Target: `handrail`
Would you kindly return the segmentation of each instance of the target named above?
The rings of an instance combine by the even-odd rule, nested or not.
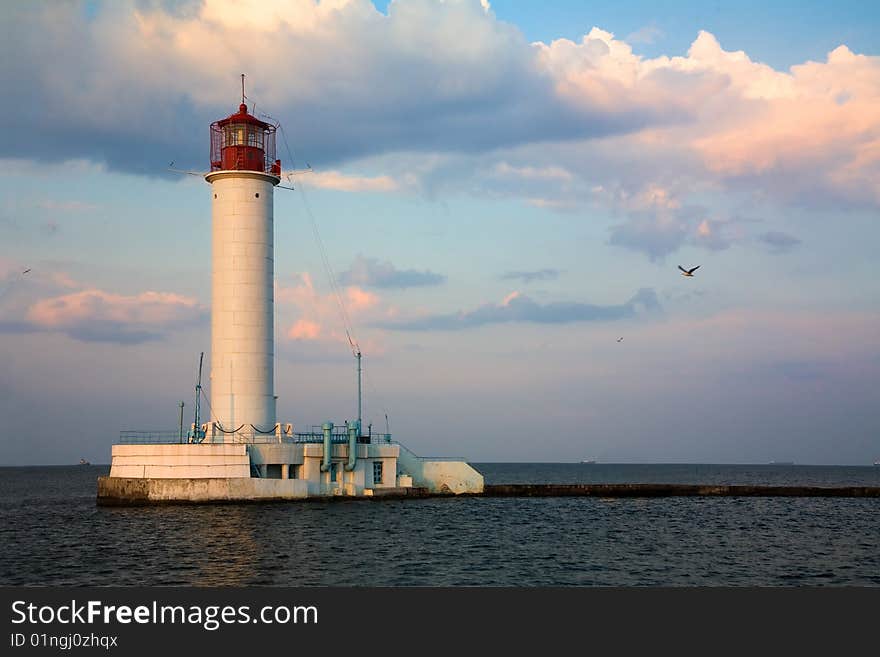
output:
[[[422,461],[468,461],[464,457],[458,456],[422,456],[418,455],[401,442],[395,439],[394,443],[411,454],[414,457]]]
[[[291,434],[281,434],[279,439],[278,434],[242,432],[230,432],[224,431],[212,436],[208,436],[198,443],[190,444],[231,444],[235,443],[256,444],[267,444],[271,443],[294,444],[322,443],[324,439],[323,431],[315,432],[295,432]],[[190,442],[186,434],[181,438],[179,430],[125,430],[119,432],[119,444],[185,444]],[[345,426],[334,426],[331,433],[331,444],[348,444],[350,439]],[[390,434],[374,434],[371,439],[372,444],[396,444],[390,440]]]

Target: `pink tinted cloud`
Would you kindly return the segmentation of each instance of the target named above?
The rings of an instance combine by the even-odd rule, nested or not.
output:
[[[321,324],[304,319],[299,319],[289,328],[286,334],[287,338],[293,340],[316,340],[320,338],[321,334]]]
[[[288,328],[281,330],[285,340],[320,342],[329,348],[339,344],[349,345],[339,300],[333,292],[324,294],[317,290],[310,273],[304,272],[297,275],[293,286],[276,283],[275,294],[280,322]],[[352,328],[360,333],[360,329],[376,317],[386,317],[394,313],[394,309],[386,304],[378,295],[357,286],[348,286],[340,290],[347,317],[356,324]],[[364,338],[362,346],[369,346],[373,354],[385,351],[382,345],[366,336],[354,335],[353,339]]]
[[[600,106],[618,114],[653,108],[676,109],[677,115],[646,122],[644,127],[612,139],[614,148],[590,148],[593,157],[606,163],[605,176],[627,178],[614,162],[639,154],[639,177],[627,185],[645,187],[657,181],[674,179],[718,187],[746,178],[772,198],[796,202],[802,194],[876,206],[880,203],[880,57],[855,54],[843,45],[829,52],[825,61],[809,61],[782,72],[752,59],[743,51],[726,51],[711,33],[701,31],[685,56],[645,59],[632,53],[628,44],[595,27],[578,44],[564,39],[536,45],[538,62],[556,81],[556,91],[563,100],[581,108]],[[560,149],[561,159],[554,160],[569,170],[577,170]]]
[[[693,146],[702,156],[709,172],[727,178],[785,175],[788,179],[782,190],[802,189],[796,178],[798,173],[807,174],[807,182],[850,200],[873,204],[880,203],[880,186],[877,175],[880,169],[880,59],[855,55],[843,46],[829,54],[827,64],[813,63],[792,67],[790,95],[764,96],[757,102],[750,102],[750,112],[730,115],[713,130],[694,140]]]
[[[346,289],[346,296],[348,300],[348,304],[354,311],[359,312],[375,307],[379,302],[379,297],[374,293],[364,290],[357,286],[351,286]]]
[[[92,288],[40,300],[30,306],[25,313],[25,321],[36,330],[58,331],[80,340],[132,343],[161,338],[170,330],[199,322],[206,314],[207,310],[194,299],[173,293],[149,291],[134,295],[123,295]]]

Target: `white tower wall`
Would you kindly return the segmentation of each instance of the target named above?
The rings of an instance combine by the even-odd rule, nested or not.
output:
[[[258,172],[244,171],[221,171],[208,174],[205,178],[212,186],[212,288],[210,398],[211,420],[228,432],[243,426],[241,432],[252,433],[251,424],[259,430],[270,431],[276,422],[274,391],[274,307],[273,194],[278,178]]]

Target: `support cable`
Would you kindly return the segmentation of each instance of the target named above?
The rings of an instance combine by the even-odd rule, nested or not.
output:
[[[353,324],[347,310],[344,300],[344,296],[332,267],[312,209],[302,183],[294,186],[289,177],[293,174],[288,174],[288,180],[293,188],[298,190],[317,245],[322,264],[342,319],[344,331],[353,355],[357,358],[362,354],[353,328]],[[277,130],[281,135],[285,150],[292,168],[295,162],[284,127],[280,121],[264,113],[265,118],[275,121]],[[364,383],[373,398],[379,401],[384,413],[386,421],[386,434],[388,423],[388,410],[381,401],[365,372],[362,371]]]

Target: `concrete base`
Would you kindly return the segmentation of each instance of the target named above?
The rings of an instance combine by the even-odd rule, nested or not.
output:
[[[104,476],[98,478],[97,504],[102,505],[133,505],[163,503],[203,503],[289,501],[308,497],[307,482],[300,480],[289,480],[246,478],[147,479]]]
[[[277,443],[119,444],[113,446],[110,475],[98,480],[97,504],[211,503],[307,499],[357,499],[482,493],[484,485],[483,476],[466,462],[454,460],[422,459],[395,443],[354,444],[350,455],[348,443],[332,444],[328,454],[324,455],[324,443],[286,443],[280,435]]]
[[[484,489],[484,476],[468,463],[462,460],[445,459],[439,460],[417,456],[403,445],[399,445],[398,468],[401,478],[406,477],[405,481],[411,482],[413,486],[427,488],[431,493],[447,494],[480,494]]]
[[[212,504],[257,502],[396,499],[445,496],[420,487],[393,487],[366,489],[363,494],[342,493],[338,488],[321,494],[310,493],[308,483],[303,480],[288,480],[249,478],[151,479],[103,476],[98,478],[97,504],[101,506],[136,506],[160,504]]]
[[[117,478],[148,479],[179,479],[183,480],[202,479],[250,478],[250,462],[246,444],[117,444],[112,446],[110,477]]]

